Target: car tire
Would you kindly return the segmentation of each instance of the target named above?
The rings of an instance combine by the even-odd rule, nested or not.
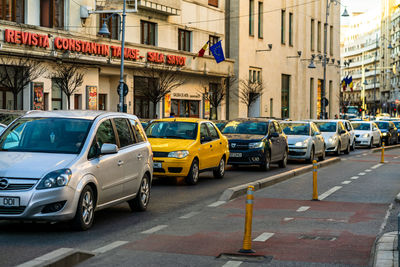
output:
[[[288,150],[286,147],[285,150],[282,160],[278,163],[280,168],[286,168],[287,164],[288,156]]]
[[[217,167],[213,170],[213,174],[214,178],[221,179],[224,177],[225,171],[225,157],[222,157],[219,163],[218,167]]]
[[[194,159],[190,168],[189,174],[187,175],[185,179],[186,183],[190,185],[194,185],[198,183],[199,175],[199,161],[196,159]]]
[[[79,198],[78,203],[78,204],[75,216],[72,222],[72,225],[74,229],[82,231],[88,230],[92,226],[94,219],[95,202],[93,190],[90,185],[86,185],[83,189]]]
[[[350,154],[351,148],[350,147],[350,143],[349,143],[345,151],[343,152],[346,154]]]
[[[263,164],[261,165],[260,166],[262,170],[267,171],[270,169],[271,160],[271,156],[269,151],[268,149],[265,153],[265,160]]]
[[[368,147],[369,148],[371,148],[369,149],[373,148],[373,136],[370,141],[370,143]]]
[[[380,137],[379,140],[377,147],[381,147],[382,145],[382,140]]]
[[[341,144],[339,141],[338,144],[337,149],[334,154],[337,156],[339,156],[341,152]]]
[[[326,150],[325,146],[324,146],[322,154],[318,159],[320,161],[324,161],[326,157]]]
[[[312,146],[310,153],[310,157],[307,159],[306,160],[307,163],[312,163],[315,158],[315,153],[314,146]]]
[[[147,174],[145,174],[142,179],[139,189],[135,198],[128,201],[129,206],[132,211],[144,211],[147,209],[149,201],[150,201],[150,189],[151,191],[150,179]]]
[[[351,151],[355,151],[356,147],[355,146],[356,141],[355,143],[355,139],[353,139],[353,142],[351,147]]]

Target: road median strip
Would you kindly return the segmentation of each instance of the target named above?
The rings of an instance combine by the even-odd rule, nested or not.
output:
[[[245,184],[229,188],[224,191],[218,201],[225,201],[225,202],[246,194],[248,186],[254,186],[255,191],[263,188],[268,187],[281,182],[308,172],[312,171],[313,167],[312,165],[309,165],[282,173],[270,177],[262,178],[262,179]],[[318,168],[324,167],[335,163],[341,161],[341,158],[336,157],[318,163]]]
[[[391,150],[395,149],[400,148],[400,144],[396,144],[398,145],[385,146],[384,149],[387,150]],[[377,147],[379,148],[375,148],[371,149],[372,153],[376,153],[381,152],[382,148],[383,147]]]

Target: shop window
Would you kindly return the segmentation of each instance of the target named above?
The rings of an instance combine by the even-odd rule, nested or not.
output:
[[[210,35],[209,38],[209,47],[213,46],[215,44],[219,41],[220,38],[218,36],[214,36]],[[212,55],[212,53],[210,49],[209,51],[209,55]]]
[[[141,21],[141,44],[151,45],[156,46],[157,24],[155,23],[150,22],[146,21]]]
[[[74,108],[75,110],[79,110],[82,109],[82,95],[80,94],[75,94],[74,97]]]
[[[284,118],[289,118],[289,111],[290,105],[289,107],[290,99],[290,94],[289,96],[290,90],[290,75],[286,75],[282,74],[281,83],[281,108],[282,106],[281,117]]]
[[[47,111],[49,110],[49,93],[44,93],[44,110]]]
[[[208,5],[216,7],[218,7],[218,0],[208,0]]]
[[[25,12],[25,8],[24,4],[25,0],[0,0],[0,20],[4,20],[11,21],[19,23],[24,23]]]
[[[199,107],[200,101],[186,100],[172,99],[171,108],[171,112],[172,112],[178,115],[175,116],[182,117],[188,117],[199,118]]]
[[[190,31],[179,29],[178,32],[178,50],[191,52],[191,31]]]
[[[134,114],[140,118],[154,118],[154,111],[153,107],[154,107],[153,103],[141,92],[143,92],[148,89],[151,85],[152,84],[150,80],[152,78],[135,76],[134,79]]]
[[[106,98],[107,100],[107,94],[99,94],[99,102],[98,106],[99,104],[98,109],[101,110],[106,111],[107,109],[107,103]]]
[[[64,0],[40,0],[40,26],[52,28],[63,28],[64,26]]]
[[[104,22],[105,22],[107,26],[110,33],[109,38],[113,39],[114,40],[119,40],[120,36],[120,16],[116,15],[110,16],[113,14],[109,13],[103,13],[99,15],[100,20],[99,22],[100,28],[101,28]],[[105,20],[106,18],[110,18],[106,20]]]
[[[52,109],[55,110],[62,110],[63,105],[62,96],[62,91],[61,89],[53,79],[52,82]]]

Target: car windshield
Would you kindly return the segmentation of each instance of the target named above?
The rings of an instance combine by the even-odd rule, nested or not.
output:
[[[367,131],[371,130],[371,124],[369,123],[352,123],[354,129],[356,130]]]
[[[83,146],[92,123],[92,120],[60,118],[21,118],[14,122],[2,135],[0,139],[0,151],[34,152],[70,154],[79,154]]]
[[[256,122],[248,121],[244,122],[236,121],[230,121],[225,127],[222,132],[224,134],[240,134],[261,135],[266,135],[268,131],[268,122]]]
[[[284,123],[280,125],[282,125],[283,131],[286,135],[310,135],[310,125],[307,123]]]
[[[182,139],[190,139],[194,140],[197,136],[197,130],[198,124],[190,122],[170,121],[155,121],[148,125],[146,129],[146,133],[148,138],[159,138]]]
[[[316,124],[319,128],[321,132],[336,132],[336,128],[337,124],[336,122],[315,122]]]
[[[394,125],[395,123],[396,128],[399,128],[400,126],[400,121],[393,121]],[[0,129],[0,131],[1,131],[1,130]]]
[[[377,121],[376,123],[379,129],[388,129],[389,127],[389,123],[387,122],[383,122]]]

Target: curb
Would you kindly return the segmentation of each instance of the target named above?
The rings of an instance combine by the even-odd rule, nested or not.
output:
[[[395,149],[400,148],[400,144],[396,144],[398,145],[386,146],[385,147],[385,151],[387,150],[391,150]],[[382,152],[381,151],[382,147],[377,147],[379,148],[375,148],[371,149],[372,153]]]
[[[384,234],[380,237],[376,243],[375,250],[375,254],[374,259],[373,266],[380,267],[387,267],[398,266],[398,262],[397,239],[397,232],[389,232]]]
[[[309,164],[311,165],[302,167],[289,171],[269,177],[263,178],[250,183],[245,184],[229,188],[224,191],[220,197],[218,201],[224,201],[226,202],[233,199],[246,194],[248,186],[254,186],[255,190],[256,191],[263,188],[267,187],[300,175],[309,172],[313,170],[313,164]],[[318,168],[324,167],[335,163],[341,161],[342,158],[336,157],[317,163]]]

